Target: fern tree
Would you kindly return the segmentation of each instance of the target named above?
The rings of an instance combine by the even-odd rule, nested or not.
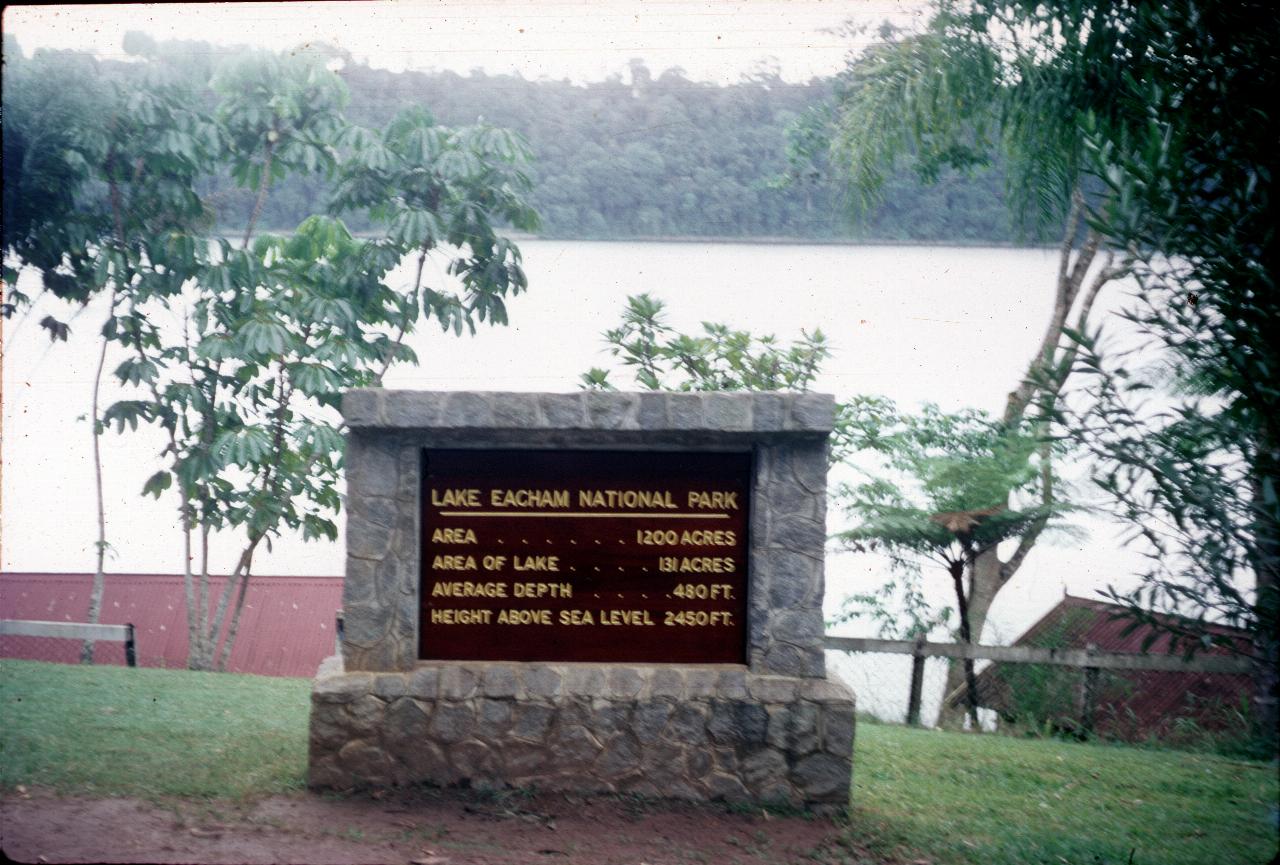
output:
[[[949,578],[958,614],[958,632],[961,642],[977,643],[973,604],[983,577],[980,564],[997,555],[998,546],[1008,541],[1022,542],[1033,534],[1037,536],[1073,506],[1058,497],[1049,446],[1036,435],[973,410],[948,413],[928,404],[917,414],[901,414],[890,400],[863,396],[842,405],[836,445],[841,452],[859,454],[858,462],[873,461],[859,482],[843,486],[837,493],[855,526],[836,536],[855,551],[887,553],[896,570],[919,574],[925,565],[941,569]],[[962,667],[971,725],[977,730],[977,695],[972,658],[964,660]]]

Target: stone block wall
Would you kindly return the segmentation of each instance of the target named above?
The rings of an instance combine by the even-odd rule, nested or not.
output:
[[[587,792],[625,792],[647,796],[841,809],[848,801],[855,707],[849,689],[824,679],[751,674],[741,669],[682,665],[524,664],[425,662],[409,673],[344,673],[336,656],[320,672],[312,693],[310,784],[341,789],[428,781],[481,788],[516,787]]]
[[[692,799],[721,799],[843,806],[849,794],[854,702],[849,688],[827,679],[822,645],[827,443],[834,420],[834,399],[824,394],[511,393],[386,391],[368,388],[347,393],[342,408],[348,427],[346,533],[347,552],[342,657],[323,667],[313,689],[310,784],[321,788],[419,782],[627,791]],[[745,666],[536,664],[419,661],[420,569],[419,502],[423,448],[486,448],[749,451],[753,454]]]
[[[834,421],[834,399],[826,394],[733,393],[578,393],[426,392],[365,389],[348,392],[342,406],[350,431],[346,459],[347,504],[346,517],[347,568],[344,595],[345,637],[343,653],[348,670],[405,671],[417,664],[420,548],[418,513],[421,450],[429,447],[578,448],[753,451],[755,466],[751,504],[747,662],[754,672],[821,677],[826,673],[822,644],[827,451],[826,439]]]

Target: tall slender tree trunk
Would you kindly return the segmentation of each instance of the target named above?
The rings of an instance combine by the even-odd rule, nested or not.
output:
[[[101,338],[100,349],[93,382],[91,404],[92,450],[96,500],[98,534],[96,544],[96,566],[90,594],[87,621],[92,624],[97,624],[100,618],[105,585],[104,561],[107,546],[105,524],[105,511],[100,441],[102,432],[100,416],[100,397],[101,383],[109,340],[105,333]],[[81,663],[92,664],[94,660],[94,642],[86,639],[81,648]],[[108,322],[114,315],[117,292],[113,289],[109,299]]]
[[[258,221],[262,214],[271,184],[271,176],[276,138],[269,137],[264,149],[262,172],[259,179],[259,187],[242,242],[242,249],[248,249],[251,240]],[[268,134],[272,136],[279,136],[274,129]]]
[[[189,492],[183,488],[183,502],[180,509],[183,532],[183,541],[184,563],[183,584],[188,624],[188,666],[191,667],[191,659],[197,650],[199,639],[199,625],[196,615],[196,599],[193,569],[193,554],[192,543],[193,521],[189,504]]]
[[[258,546],[266,534],[254,534],[251,530],[248,543],[241,554],[234,573],[228,583],[220,600],[215,622],[211,630],[210,657],[210,667],[225,672],[237,636],[251,572],[253,558]],[[264,490],[274,495],[281,495],[280,480],[281,462],[283,454],[285,417],[294,389],[293,383],[286,383],[286,377],[282,367],[276,381],[279,402],[275,415],[273,438],[274,461],[263,475]],[[222,645],[221,651],[217,653],[218,637],[231,593],[238,580],[238,593],[227,635]],[[310,333],[310,324],[303,329],[304,343]],[[419,280],[420,278],[423,258],[419,260]],[[214,665],[214,654],[218,655],[216,667]]]
[[[969,602],[969,595],[964,586],[964,574],[966,569],[964,561],[952,562],[951,572],[959,613],[959,629],[961,641],[972,646],[975,642],[971,625]],[[960,665],[966,686],[966,696],[965,703],[972,730],[976,732],[980,729],[977,712],[977,699],[976,678],[974,670],[974,659],[965,657]]]
[[[221,672],[226,671],[234,644],[237,636],[251,574],[252,558],[257,545],[261,539],[261,535],[251,542],[250,546],[246,549],[244,559],[244,566],[234,609],[226,638],[223,644],[217,666],[217,670]]]
[[[208,632],[209,586],[210,575],[209,562],[209,546],[210,526],[206,523],[200,526],[200,545],[201,563],[198,584],[195,631],[192,636],[194,640],[190,648],[188,667],[194,670],[209,670],[212,653]]]
[[[994,549],[979,554],[974,560],[972,578],[967,605],[969,628],[973,643],[982,644],[985,625],[992,604],[998,592],[1001,563]],[[938,725],[949,728],[962,728],[966,710],[965,704],[959,701],[949,701],[945,699],[966,685],[966,675],[965,664],[952,660],[949,665],[943,694],[944,698],[939,715]]]
[[[1085,231],[1081,245],[1075,244],[1084,211],[1083,195],[1075,193],[1061,244],[1053,310],[1039,349],[1031,359],[1020,383],[1009,395],[1001,421],[1007,428],[1016,429],[1030,419],[1042,428],[1046,422],[1042,415],[1051,409],[1068,379],[1077,353],[1073,345],[1062,346],[1063,333],[1074,315],[1077,328],[1082,329],[1102,288],[1122,273],[1112,267],[1112,256],[1107,252],[1100,267],[1089,277],[1100,252],[1101,236],[1091,228]],[[1001,560],[995,547],[978,554],[972,562],[968,604],[968,623],[974,642],[980,644],[991,605],[1004,585],[1018,572],[1047,522],[1041,519],[1027,529],[1019,539],[1017,548],[1008,560]],[[965,713],[962,705],[950,705],[946,698],[966,684],[967,664],[950,663],[939,720],[941,726],[960,726]],[[1050,454],[1047,447],[1041,450],[1043,465],[1042,497],[1046,506],[1053,501],[1052,475],[1049,466]],[[1011,504],[1007,495],[1004,504]]]

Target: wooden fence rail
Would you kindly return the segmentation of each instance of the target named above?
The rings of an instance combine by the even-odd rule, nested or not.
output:
[[[133,624],[113,625],[52,621],[20,620],[0,620],[0,636],[48,637],[94,641],[123,642],[128,667],[136,667],[135,631]]]
[[[1045,648],[1028,646],[989,646],[958,643],[935,643],[922,640],[912,641],[826,636],[824,642],[828,650],[911,655],[913,659],[907,718],[908,725],[919,726],[924,660],[929,657],[986,660],[1008,663],[1046,664],[1079,668],[1084,671],[1081,699],[1081,728],[1086,731],[1091,731],[1100,670],[1249,674],[1252,668],[1250,658],[1233,655],[1197,655],[1189,659],[1176,655],[1101,652],[1091,647],[1084,649]]]

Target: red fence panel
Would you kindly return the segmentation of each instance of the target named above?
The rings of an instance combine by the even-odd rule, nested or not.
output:
[[[342,577],[252,576],[247,592],[239,632],[228,667],[233,672],[280,676],[312,677],[322,659],[335,651],[335,614],[341,606]],[[182,575],[107,574],[101,618],[102,624],[135,624],[138,666],[184,668],[187,663],[187,622]],[[0,575],[0,618],[55,621],[86,621],[92,574],[4,573]],[[80,641],[44,638],[7,636],[0,638],[0,656],[71,663],[79,662]],[[124,651],[122,643],[98,643],[95,649],[95,662],[124,665]],[[210,606],[214,606],[226,580],[213,577],[210,587]]]

